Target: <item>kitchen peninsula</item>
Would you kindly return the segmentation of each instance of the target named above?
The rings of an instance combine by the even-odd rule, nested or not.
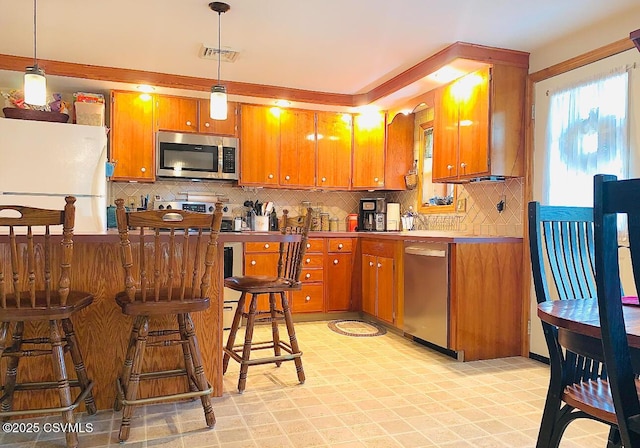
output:
[[[521,355],[521,317],[523,301],[520,295],[522,243],[521,238],[472,236],[458,233],[416,231],[412,232],[311,232],[310,239],[328,243],[332,240],[350,238],[355,242],[353,249],[351,312],[362,311],[361,284],[362,245],[364,241],[387,244],[395,248],[394,267],[394,279],[402,279],[403,265],[402,248],[405,241],[436,241],[449,244],[452,249],[450,288],[451,303],[450,342],[455,350],[465,352],[465,360]],[[87,369],[95,384],[94,393],[98,409],[107,409],[112,406],[115,396],[115,383],[123,358],[131,323],[119,310],[114,300],[115,294],[123,285],[118,234],[114,232],[106,234],[79,234],[74,237],[74,251],[72,289],[90,290],[95,296],[94,304],[80,312],[74,326],[82,343]],[[222,344],[222,301],[213,293],[210,309],[194,315],[206,373],[216,396],[222,396],[221,348]],[[213,290],[217,291],[222,281],[222,247],[225,242],[276,242],[283,237],[277,232],[256,232],[236,233],[220,233],[218,244],[217,269],[218,275],[212,280]],[[390,326],[400,332],[402,327],[403,285],[400,281],[393,285],[393,304],[396,318]],[[177,390],[184,385],[170,379],[158,385],[154,383],[153,388],[163,388],[162,393]],[[165,367],[180,367],[163,364],[165,359],[154,359],[150,355],[145,366],[150,370]],[[35,366],[28,371],[29,381],[39,381],[37,363],[45,360],[33,359]],[[0,251],[7,252],[7,236],[0,236]],[[46,391],[43,400],[55,402],[56,396]],[[137,244],[134,236],[131,243]],[[305,341],[300,341],[303,350]]]

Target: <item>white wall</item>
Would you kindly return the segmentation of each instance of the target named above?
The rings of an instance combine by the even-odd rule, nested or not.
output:
[[[634,49],[610,58],[538,83],[535,87],[536,119],[534,125],[533,200],[540,200],[542,196],[540,171],[546,149],[545,144],[546,124],[548,113],[545,91],[559,84],[587,78],[591,75],[601,73],[609,68],[636,63],[637,68],[630,71],[629,109],[631,165],[631,176],[640,177],[640,53]],[[636,9],[621,15],[610,17],[590,27],[531,53],[530,62],[530,72],[534,72],[583,54],[621,39],[627,38],[630,32],[640,27],[640,5]],[[530,352],[546,356],[548,353],[542,332],[541,325],[536,313],[536,302],[532,284],[531,307],[530,317],[531,321]],[[623,283],[626,292],[630,291],[628,264],[622,266]],[[628,263],[628,255],[621,260]]]

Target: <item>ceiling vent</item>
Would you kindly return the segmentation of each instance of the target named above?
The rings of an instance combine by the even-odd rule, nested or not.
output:
[[[218,48],[203,44],[202,43],[199,53],[199,57],[205,59],[218,60]],[[221,61],[224,62],[235,62],[239,54],[239,52],[227,47],[223,47],[220,51]]]

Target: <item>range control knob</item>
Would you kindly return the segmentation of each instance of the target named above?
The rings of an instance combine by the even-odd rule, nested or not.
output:
[[[208,209],[209,212],[213,212],[214,208],[213,206],[209,206]]]
[[[226,206],[223,206],[222,210],[224,213],[228,213],[229,211],[229,207],[225,205]],[[213,207],[210,208],[213,209]]]
[[[166,208],[167,210],[171,210],[172,208],[172,206],[171,205],[167,205]]]
[[[158,208],[160,210],[162,210],[166,207],[163,205],[159,205]]]

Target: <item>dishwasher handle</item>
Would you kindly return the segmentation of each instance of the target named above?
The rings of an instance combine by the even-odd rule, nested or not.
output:
[[[408,254],[420,256],[432,257],[445,258],[447,254],[446,250],[428,248],[424,247],[416,246],[409,246],[405,248],[405,253]]]

